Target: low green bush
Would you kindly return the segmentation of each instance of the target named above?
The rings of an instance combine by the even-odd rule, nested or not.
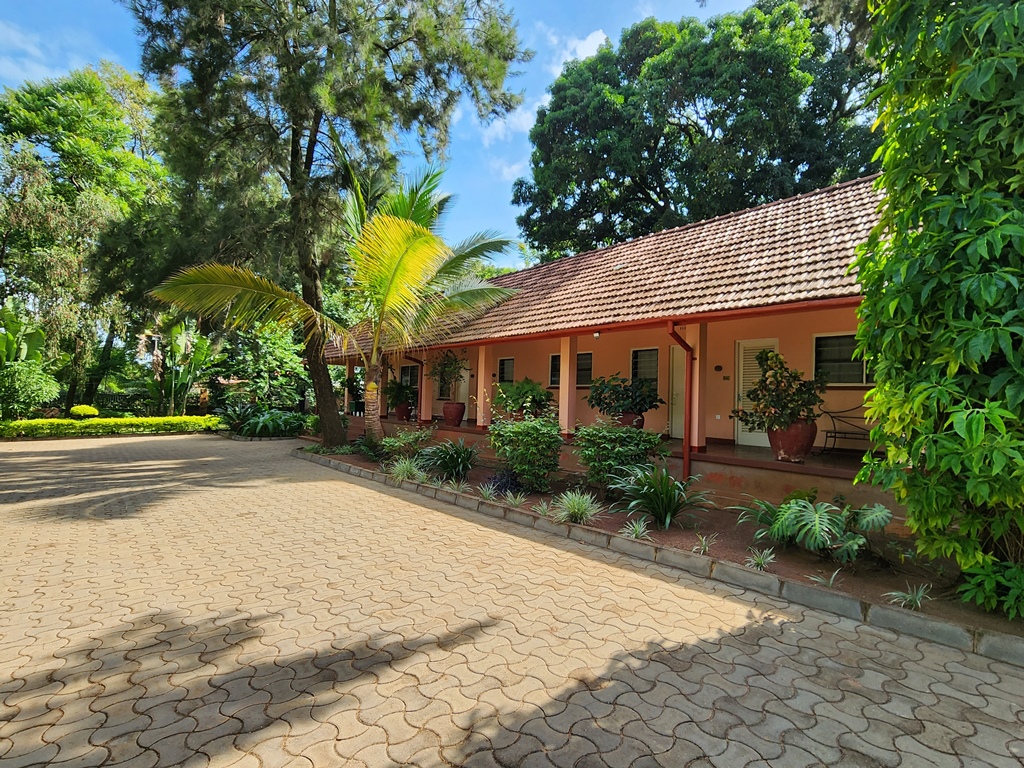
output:
[[[591,425],[577,427],[573,441],[574,451],[583,465],[587,467],[587,483],[603,488],[607,487],[614,472],[620,468],[651,464],[656,459],[668,455],[670,449],[658,433],[629,426],[613,425],[603,420]]]
[[[699,480],[701,476],[691,476],[684,480],[676,480],[666,468],[648,465],[627,468],[611,482],[610,487],[622,494],[622,505],[629,515],[649,516],[659,529],[665,530],[687,510],[701,507],[709,503],[706,493],[691,488],[692,483]]]
[[[762,526],[755,534],[755,540],[770,539],[781,544],[795,543],[802,548],[831,558],[841,563],[848,563],[856,560],[863,550],[870,551],[867,533],[883,531],[892,519],[892,512],[880,504],[855,509],[846,504],[841,508],[833,504],[800,497],[786,498],[790,499],[777,506],[755,499],[751,505],[731,507],[741,512],[736,524],[754,522]]]
[[[247,437],[291,437],[297,435],[305,428],[306,418],[304,414],[295,412],[275,410],[260,411],[241,424],[237,431],[239,435]]]
[[[99,416],[99,410],[89,405],[75,405],[70,410],[70,416],[77,419],[94,418]]]
[[[958,587],[964,602],[973,602],[989,611],[1000,610],[1011,619],[1024,617],[1024,565],[1007,562],[987,562],[983,564],[966,569],[963,574],[965,583]]]
[[[188,433],[217,430],[222,427],[220,418],[216,416],[186,416],[176,417],[95,418],[84,420],[62,419],[42,419],[0,422],[0,438],[31,437],[97,436],[123,434]]]
[[[523,420],[497,420],[489,427],[489,440],[498,457],[506,462],[524,488],[530,491],[546,491],[549,486],[548,475],[558,469],[560,453],[563,443],[558,422],[550,417],[532,418],[528,417]]]
[[[418,457],[422,466],[430,472],[446,481],[451,480],[465,480],[479,458],[479,451],[475,445],[466,445],[464,438],[460,438],[457,442],[449,440],[425,449]]]
[[[420,430],[414,429],[398,429],[394,435],[381,438],[380,447],[386,459],[409,458],[416,456],[433,439],[433,429]]]

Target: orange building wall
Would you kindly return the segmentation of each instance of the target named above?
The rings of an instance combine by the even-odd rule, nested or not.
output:
[[[707,436],[711,438],[735,439],[735,422],[728,417],[736,401],[736,341],[774,338],[778,339],[778,349],[790,366],[803,371],[806,379],[812,375],[814,348],[814,335],[830,333],[854,333],[857,326],[855,309],[845,308],[712,323],[708,326],[708,348],[705,361],[708,367]],[[842,410],[861,404],[868,387],[831,386],[823,397],[826,410]],[[818,445],[823,441],[825,425],[819,420]],[[714,366],[722,366],[722,371],[716,371]]]

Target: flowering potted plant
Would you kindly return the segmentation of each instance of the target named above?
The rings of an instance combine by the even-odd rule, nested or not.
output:
[[[765,431],[777,460],[801,463],[810,451],[817,433],[816,420],[821,414],[816,410],[823,402],[820,396],[826,389],[827,376],[821,371],[811,380],[803,380],[803,372],[788,367],[783,356],[772,350],[761,350],[756,359],[762,373],[756,384],[745,394],[750,403],[749,409],[734,409],[731,414],[750,430]]]

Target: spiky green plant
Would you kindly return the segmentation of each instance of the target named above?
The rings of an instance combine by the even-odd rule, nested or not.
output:
[[[551,506],[547,500],[542,500],[533,506],[532,511],[533,511],[542,516],[547,517],[551,514]]]
[[[522,507],[525,503],[527,498],[526,494],[522,492],[506,492],[503,497],[506,504],[516,508]]]
[[[640,540],[652,540],[648,528],[648,518],[636,518],[628,520],[619,530],[618,533],[629,538]]]
[[[422,483],[427,479],[427,475],[418,464],[414,458],[408,457],[399,457],[392,460],[386,467],[387,474],[397,483],[405,481],[410,481]]]
[[[713,533],[705,535],[698,532],[694,532],[697,538],[697,544],[692,547],[691,551],[698,554],[707,556],[713,544],[717,541],[718,535],[717,533]]]
[[[621,501],[616,506],[624,507],[628,514],[649,516],[657,527],[666,530],[685,510],[699,507],[708,503],[708,495],[691,487],[701,477],[692,476],[684,480],[675,479],[665,466],[657,467],[646,465],[621,469],[611,482],[608,488],[621,494]]]
[[[754,548],[749,549],[750,555],[745,559],[745,566],[760,571],[766,571],[769,565],[775,562],[776,558],[774,552],[774,548],[769,547],[764,549],[759,550]]]
[[[467,494],[471,488],[470,484],[464,480],[450,480],[444,483],[444,487],[457,493]]]
[[[578,491],[566,491],[553,497],[551,508],[551,518],[558,522],[565,523],[588,524],[601,515],[603,511],[603,507],[591,493]]]
[[[921,584],[911,588],[908,581],[907,586],[907,591],[893,591],[882,594],[889,599],[889,603],[915,611],[920,610],[924,601],[931,599],[929,595],[931,584]]]
[[[487,501],[493,501],[499,496],[493,483],[485,483],[478,486],[477,491],[481,498]]]
[[[827,588],[833,588],[839,585],[843,581],[838,575],[842,572],[842,568],[837,568],[831,575],[827,577],[820,575],[808,575],[807,578],[814,583]]]

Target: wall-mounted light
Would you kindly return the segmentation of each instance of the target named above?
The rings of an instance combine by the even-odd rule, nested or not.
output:
[[[721,365],[717,365],[713,367],[716,372],[720,372],[723,370],[723,366]]]
[[[601,334],[600,335],[600,331],[596,331],[592,334],[595,339],[599,339]]]

